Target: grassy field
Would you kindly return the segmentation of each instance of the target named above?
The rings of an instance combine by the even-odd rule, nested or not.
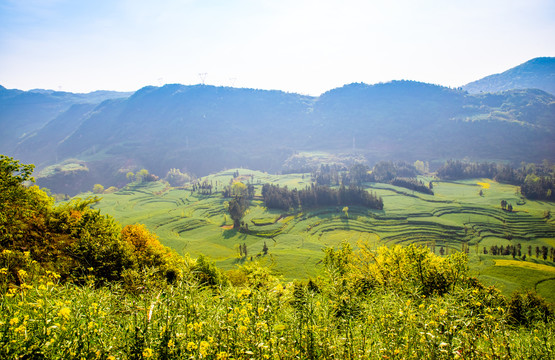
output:
[[[250,226],[248,235],[231,229],[232,222],[224,207],[225,200],[219,192],[232,181],[234,171],[239,170],[241,181],[253,183],[259,195],[263,184],[269,182],[292,188],[302,188],[310,184],[310,176],[306,174],[273,175],[244,169],[232,169],[202,178],[214,185],[214,195],[202,195],[192,192],[190,188],[172,188],[161,182],[130,185],[113,194],[105,194],[95,207],[113,216],[124,225],[128,224],[143,223],[160,237],[161,242],[181,253],[187,252],[193,256],[207,255],[221,268],[232,269],[245,261],[258,260],[269,266],[286,280],[315,276],[319,274],[323,248],[347,241],[356,247],[357,242],[364,241],[373,245],[416,243],[433,247],[438,255],[441,247],[448,253],[461,250],[463,242],[468,244],[470,265],[477,276],[486,283],[498,285],[506,293],[522,288],[534,288],[549,300],[555,303],[555,274],[552,262],[536,258],[534,249],[530,258],[527,253],[528,246],[555,246],[555,220],[543,217],[546,211],[555,212],[555,206],[550,203],[525,200],[520,196],[516,187],[497,183],[489,179],[479,179],[453,182],[433,181],[435,196],[423,194],[391,185],[374,183],[364,185],[384,198],[384,209],[380,211],[350,206],[347,217],[339,208],[333,207],[305,210],[299,213],[284,214],[280,211],[265,209],[262,200],[252,200],[244,221]],[[527,261],[513,260],[511,256],[495,256],[482,254],[483,247],[514,245],[520,243]],[[513,206],[513,212],[503,211],[500,206],[501,200],[505,200]],[[238,247],[246,243],[249,256],[240,258]],[[268,255],[262,256],[264,242],[269,247]],[[423,178],[426,183],[433,179]]]

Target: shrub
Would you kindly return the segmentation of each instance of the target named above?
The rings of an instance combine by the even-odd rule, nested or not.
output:
[[[512,324],[526,326],[528,327],[532,324],[538,321],[548,322],[548,320],[553,318],[553,310],[549,304],[539,295],[533,291],[527,291],[523,293],[516,291],[512,296],[507,305],[508,309],[509,320]]]

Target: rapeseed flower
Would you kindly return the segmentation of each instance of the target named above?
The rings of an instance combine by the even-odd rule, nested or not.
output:
[[[145,348],[142,354],[144,356],[142,357],[148,358],[152,357],[153,353],[153,350],[149,348]]]
[[[65,319],[68,319],[71,311],[69,308],[65,307],[58,312],[58,316],[60,316]]]

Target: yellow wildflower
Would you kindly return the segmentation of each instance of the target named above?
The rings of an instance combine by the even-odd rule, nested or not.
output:
[[[218,353],[216,359],[220,360],[224,360],[228,359],[228,355],[227,352],[223,351]]]
[[[149,348],[145,348],[142,354],[144,356],[142,357],[148,358],[152,357],[153,353],[153,350]]]
[[[187,350],[190,352],[195,351],[193,350],[197,349],[197,345],[193,342],[188,342],[187,346]]]
[[[11,324],[9,325],[17,325],[19,322],[19,318],[15,317],[11,319],[9,323]]]
[[[201,341],[200,344],[199,352],[203,357],[206,356],[208,348],[209,348],[210,344],[206,341]]]
[[[68,319],[71,311],[70,310],[69,308],[65,307],[58,312],[58,316],[60,316],[65,319]]]

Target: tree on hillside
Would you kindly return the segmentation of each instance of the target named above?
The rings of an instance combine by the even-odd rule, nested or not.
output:
[[[345,217],[349,218],[348,217],[348,213],[349,209],[346,205],[342,210],[345,215]]]
[[[239,197],[246,196],[248,191],[247,186],[241,182],[234,182],[231,186],[231,188],[230,195],[233,196]]]
[[[104,187],[100,184],[95,184],[93,187],[93,193],[96,194],[102,194],[104,191]]]
[[[241,225],[241,221],[243,217],[248,206],[246,199],[240,196],[238,196],[229,201],[227,210],[234,223],[233,228],[236,229],[240,229]]]
[[[182,186],[186,183],[191,181],[192,177],[188,174],[186,173],[182,173],[179,169],[175,168],[171,168],[166,175],[165,180],[172,186]]]

